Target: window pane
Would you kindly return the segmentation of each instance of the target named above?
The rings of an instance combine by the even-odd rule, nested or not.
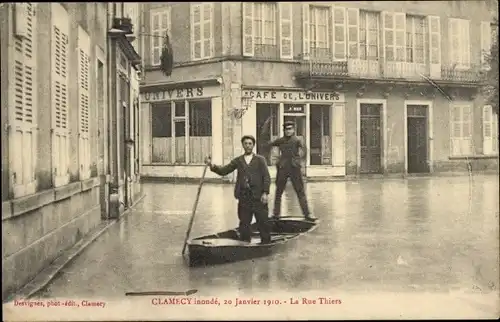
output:
[[[184,137],[185,135],[185,121],[175,121],[175,137]]]
[[[205,136],[208,137],[212,136],[212,115],[211,100],[207,100],[205,101],[197,101],[189,102],[189,126],[190,136],[203,137]]]
[[[210,155],[212,150],[212,113],[211,100],[205,100],[203,101],[193,101],[189,102],[189,136],[190,134],[189,143],[190,163],[201,164],[206,156]]]
[[[176,117],[180,117],[185,116],[185,102],[183,101],[176,101],[175,104],[175,115]]]
[[[171,137],[171,103],[163,103],[161,104],[156,104],[152,105],[151,109],[152,127],[152,137]]]

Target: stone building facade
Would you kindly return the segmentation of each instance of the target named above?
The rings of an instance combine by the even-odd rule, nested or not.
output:
[[[141,194],[137,167],[123,165],[123,159],[136,159],[133,144],[126,150],[127,142],[137,142],[138,130],[130,131],[138,122],[138,79],[136,71],[141,59],[126,36],[131,33],[120,29],[131,20],[120,20],[123,16],[116,7],[124,8],[118,2],[108,8],[108,3],[54,3],[5,3],[0,8],[1,23],[0,34],[1,65],[2,165],[2,296],[4,300],[33,278],[64,251],[70,248],[102,222],[117,217],[139,198]],[[118,84],[118,70],[127,81]],[[117,96],[117,85],[125,95]],[[122,117],[123,110],[130,114],[130,118]],[[132,119],[133,127],[123,121]],[[132,118],[132,105],[136,116]]]
[[[380,2],[358,1],[354,2],[180,3],[144,3],[144,29],[149,36],[144,38],[146,75],[141,85],[142,139],[142,177],[173,177],[196,178],[202,174],[203,156],[210,154],[215,163],[226,163],[241,152],[240,138],[244,133],[257,136],[257,152],[266,156],[272,165],[278,152],[264,148],[263,143],[282,134],[280,125],[287,120],[295,121],[298,134],[308,146],[304,175],[309,178],[318,178],[373,175],[409,175],[417,173],[464,172],[471,168],[475,171],[498,171],[498,118],[480,95],[479,73],[486,68],[483,53],[488,52],[497,27],[493,22],[499,14],[490,1],[452,1],[430,2],[416,1]],[[169,33],[174,52],[175,67],[170,77],[165,76],[158,67],[164,33]],[[246,110],[242,118],[235,117],[235,110]],[[275,166],[269,168],[274,177]]]

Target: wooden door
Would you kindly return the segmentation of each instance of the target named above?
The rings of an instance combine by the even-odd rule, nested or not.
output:
[[[380,173],[382,168],[381,165],[382,158],[381,157],[382,153],[381,114],[382,104],[361,104],[360,126],[361,146],[361,158],[360,173]]]
[[[427,110],[426,106],[415,106],[407,106],[407,137],[408,147],[407,151],[408,169],[408,173],[425,173],[429,172],[428,157],[427,123]]]

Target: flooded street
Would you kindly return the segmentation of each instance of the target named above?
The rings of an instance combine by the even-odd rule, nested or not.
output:
[[[223,293],[238,296],[250,296],[256,294],[283,294],[294,296],[316,292],[338,294],[391,294],[397,298],[406,294],[477,294],[498,299],[499,275],[498,269],[499,243],[499,186],[497,176],[476,176],[471,180],[467,176],[454,178],[414,178],[407,180],[361,180],[357,182],[307,183],[307,194],[312,212],[322,221],[316,230],[301,237],[280,252],[264,258],[209,267],[190,268],[184,263],[181,252],[198,185],[150,183],[144,185],[146,197],[130,214],[109,229],[66,268],[40,296],[64,298],[93,298],[121,299],[126,292],[197,290],[199,296],[216,296]],[[191,236],[196,237],[236,227],[238,223],[232,185],[212,185],[206,184],[203,188]],[[289,183],[283,198],[283,214],[300,215],[298,201]],[[498,312],[498,307],[488,305],[475,308],[482,312]]]

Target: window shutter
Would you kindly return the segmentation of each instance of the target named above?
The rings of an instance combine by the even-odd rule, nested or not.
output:
[[[289,59],[293,58],[293,45],[292,40],[293,36],[292,23],[292,10],[293,3],[287,2],[279,2],[279,15],[280,19],[279,23],[280,27],[280,54],[281,58]]]
[[[405,13],[397,12],[394,15],[394,36],[395,40],[394,44],[395,54],[395,60],[399,62],[405,62],[406,52],[406,17]]]
[[[348,57],[352,59],[359,59],[359,51],[360,53],[359,44],[359,9],[355,8],[348,8],[347,10],[348,42]]]
[[[332,9],[332,14],[334,33],[333,43],[334,57],[335,60],[346,60],[346,27],[345,29],[346,21],[346,11],[344,7],[337,7],[333,6]]]
[[[471,50],[470,43],[470,38],[469,21],[467,20],[462,20],[461,23],[461,33],[462,45],[461,52],[463,53],[463,57],[462,64],[466,67],[470,67]]]
[[[310,40],[309,9],[310,9],[309,4],[303,4],[302,7],[302,16],[303,24],[302,28],[303,42],[302,47],[303,45],[302,53],[304,61],[310,59]]]
[[[452,65],[455,64],[459,64],[460,62],[459,50],[460,40],[460,36],[459,29],[458,20],[454,19],[450,19],[448,23],[448,34],[449,44],[448,42],[449,50],[449,61]]]
[[[202,50],[202,58],[208,58],[213,57],[214,48],[214,44],[213,37],[214,39],[213,28],[213,3],[203,3],[202,6],[203,11],[202,12],[202,23],[203,21],[202,30],[203,47]]]
[[[253,56],[254,54],[254,2],[242,2],[243,18],[243,56]]]
[[[151,48],[151,65],[155,66],[159,65],[160,59],[161,45],[160,40],[161,42],[160,33],[160,18],[158,13],[156,12],[151,12],[151,29],[153,37],[150,38]]]
[[[202,34],[201,27],[202,29],[201,18],[201,11],[202,7],[198,4],[191,4],[191,42],[192,46],[191,50],[192,60],[202,59]]]
[[[78,73],[79,95],[79,145],[80,179],[86,179],[90,177],[90,131],[89,127],[90,109],[90,88],[90,37],[80,26],[78,29],[78,54],[79,68]]]
[[[9,109],[10,135],[9,141],[10,149],[9,159],[11,172],[11,180],[14,197],[19,197],[36,192],[36,180],[37,126],[37,98],[36,91],[37,85],[36,62],[37,53],[36,20],[34,13],[35,3],[15,3],[16,23],[17,27],[14,42],[14,51],[13,78],[11,82],[13,89],[11,97],[10,95],[12,109]]]
[[[482,119],[483,127],[483,154],[492,154],[493,152],[493,119],[492,106],[488,105],[487,105],[483,107],[483,115]]]
[[[428,16],[429,40],[429,52],[430,60],[429,58],[430,66],[430,77],[439,79],[441,76],[441,34],[440,17],[436,16]]]
[[[70,181],[68,172],[69,168],[69,137],[68,98],[68,45],[69,23],[67,11],[58,3],[52,3],[52,37],[51,41],[52,53],[52,94],[53,122],[52,126],[53,132],[53,149],[54,185],[58,186],[66,184]]]
[[[394,16],[392,12],[382,12],[383,38],[384,46],[385,50],[384,55],[385,61],[395,61],[395,49],[394,45],[395,41],[395,35],[394,28],[395,30],[394,21]]]
[[[487,68],[488,66],[488,61],[487,59],[491,51],[491,29],[490,22],[481,21],[481,64],[483,68]]]

